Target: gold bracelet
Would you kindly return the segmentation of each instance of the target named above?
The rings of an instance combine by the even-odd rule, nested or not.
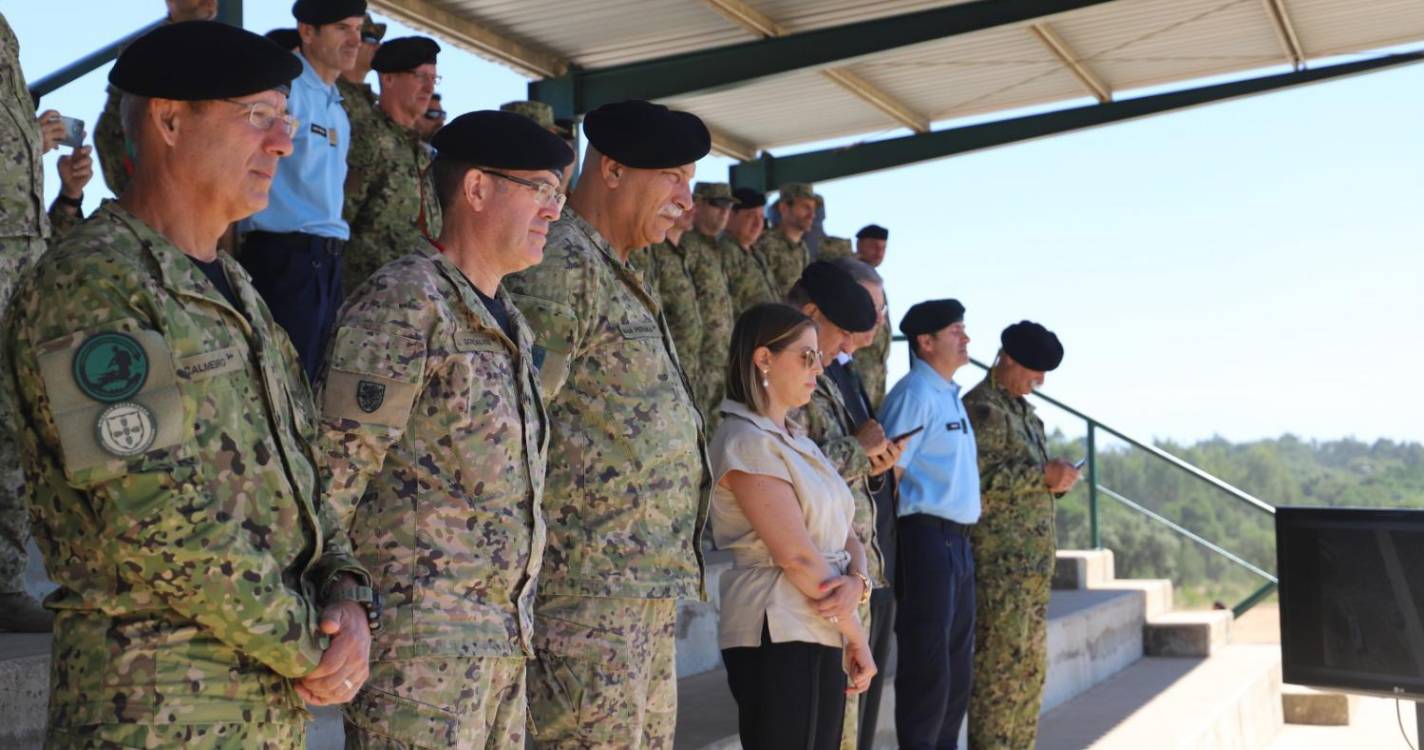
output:
[[[873,586],[869,578],[864,574],[857,572],[852,573],[863,582],[863,591],[859,599],[858,605],[865,605],[869,602]]]

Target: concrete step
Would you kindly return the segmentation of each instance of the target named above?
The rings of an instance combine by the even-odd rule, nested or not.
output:
[[[1052,580],[1052,588],[1058,590],[1076,590],[1096,588],[1112,581],[1115,577],[1113,552],[1105,550],[1061,550],[1057,552],[1054,576]]]
[[[1171,612],[1157,615],[1149,619],[1144,634],[1144,648],[1147,655],[1165,657],[1208,657],[1230,643],[1230,632],[1233,616],[1231,610],[1193,611]]]
[[[678,602],[676,648],[676,672],[678,679],[721,668],[721,656],[717,644],[717,612],[720,605],[720,575],[733,567],[730,551],[715,550],[705,553],[706,575],[706,588],[709,598],[709,602],[682,601]]]
[[[1274,646],[1242,645],[1221,647],[1211,658],[1147,657],[1096,687],[1040,717],[1038,750],[1110,750],[1171,749],[1254,750],[1269,746],[1281,730],[1283,723],[1280,695],[1281,677],[1279,648]]]
[[[1051,592],[1047,638],[1049,664],[1044,693],[1044,711],[1072,699],[1142,658],[1147,594],[1139,588]],[[676,748],[719,750],[738,747],[735,705],[727,688],[725,674],[720,668],[680,678]],[[889,681],[884,688],[875,747],[894,748],[895,665],[893,660],[883,667]]]
[[[1319,690],[1303,686],[1286,684],[1282,689],[1282,704],[1284,720],[1287,724],[1319,726],[1349,726],[1359,700],[1355,695]]]

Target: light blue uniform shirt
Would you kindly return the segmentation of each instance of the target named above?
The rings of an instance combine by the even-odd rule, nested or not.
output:
[[[297,54],[303,65],[302,74],[292,82],[287,104],[288,112],[300,120],[292,154],[280,160],[270,191],[268,207],[240,223],[240,232],[258,230],[277,233],[299,232],[322,237],[349,239],[349,227],[342,217],[350,133],[350,125],[336,85],[323,82],[303,55]]]
[[[960,397],[960,386],[948,381],[922,360],[914,358],[910,372],[885,396],[879,417],[887,436],[900,435],[921,426],[926,429],[911,438],[897,463],[905,470],[900,486],[899,517],[922,513],[965,525],[977,523],[981,512],[980,483],[974,434]]]

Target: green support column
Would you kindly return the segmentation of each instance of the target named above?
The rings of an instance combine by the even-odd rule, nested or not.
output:
[[[750,187],[764,192],[787,182],[818,183],[1004,145],[1312,83],[1423,61],[1424,53],[1407,53],[1160,94],[878,141],[838,148],[773,158],[768,154],[759,159],[732,165],[729,180],[734,187]]]

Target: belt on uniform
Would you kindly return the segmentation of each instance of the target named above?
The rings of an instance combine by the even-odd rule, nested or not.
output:
[[[251,240],[279,243],[286,246],[308,252],[324,252],[330,255],[339,256],[347,241],[338,238],[319,236],[300,232],[278,233],[256,230],[244,234],[244,242]]]
[[[899,523],[931,527],[961,536],[968,537],[973,526],[972,524],[962,524],[925,513],[916,513],[898,518]]]

